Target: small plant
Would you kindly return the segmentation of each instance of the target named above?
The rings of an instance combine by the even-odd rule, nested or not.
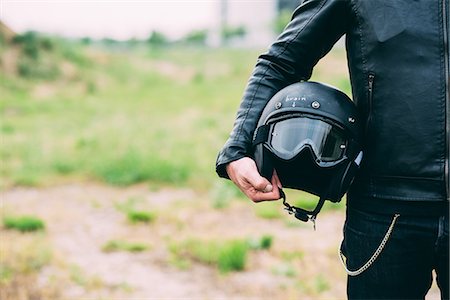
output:
[[[4,227],[8,229],[14,229],[23,232],[30,232],[34,231],[43,230],[45,229],[45,225],[43,221],[40,219],[36,217],[32,216],[25,216],[13,217],[9,216],[11,217],[5,217],[3,220]]]
[[[202,241],[191,239],[180,243],[172,243],[169,248],[173,256],[171,261],[179,263],[183,266],[189,266],[188,261],[195,261],[215,266],[222,272],[237,271],[242,271],[245,267],[247,255],[249,247],[247,242],[242,240],[220,241]]]
[[[248,248],[246,243],[242,241],[234,240],[236,241],[231,241],[225,244],[220,248],[218,256],[218,262],[217,262],[219,270],[223,272],[234,271],[239,271],[244,270],[247,256]]]
[[[133,243],[120,240],[110,240],[105,244],[103,245],[102,250],[105,252],[114,252],[121,251],[134,252],[134,253],[138,252],[142,252],[148,250],[149,246],[145,244],[139,243]]]
[[[143,199],[131,197],[124,202],[115,204],[116,209],[126,214],[128,220],[132,223],[149,223],[153,222],[156,218],[156,213],[149,211],[136,208],[138,206],[143,202]]]
[[[269,235],[265,235],[261,237],[260,241],[261,249],[270,249],[270,248],[272,245],[273,237]]]
[[[127,217],[130,222],[135,223],[148,223],[152,222],[156,218],[156,214],[148,211],[136,210],[129,210],[127,213]]]
[[[265,235],[258,239],[249,239],[247,243],[250,248],[254,250],[265,250],[270,249],[270,248],[272,245],[273,237],[269,235]]]

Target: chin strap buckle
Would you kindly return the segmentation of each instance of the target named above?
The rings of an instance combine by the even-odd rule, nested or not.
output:
[[[294,214],[295,218],[303,222],[305,222],[312,221],[314,230],[316,230],[316,221],[317,215],[320,211],[324,203],[325,199],[326,198],[320,197],[319,201],[317,205],[313,211],[309,211],[295,206],[290,205],[286,200],[286,196],[283,190],[281,188],[280,190],[280,194],[283,200],[284,208],[289,214]]]

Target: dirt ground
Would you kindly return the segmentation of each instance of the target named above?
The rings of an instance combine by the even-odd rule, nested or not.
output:
[[[155,191],[144,185],[127,188],[116,188],[102,185],[77,183],[46,188],[17,188],[1,192],[1,210],[3,215],[34,215],[44,220],[46,225],[45,239],[52,250],[52,262],[39,271],[38,284],[44,288],[50,281],[58,286],[61,299],[345,299],[345,273],[338,259],[337,252],[340,243],[344,216],[342,211],[325,212],[319,216],[316,232],[310,225],[299,224],[286,215],[275,219],[264,219],[255,215],[254,204],[243,201],[233,201],[228,207],[220,209],[214,208],[206,195],[197,193],[189,189],[162,188]],[[273,245],[268,251],[250,251],[245,271],[222,274],[213,266],[197,262],[181,268],[173,263],[169,249],[171,244],[191,238],[202,240],[224,240],[240,238],[258,237],[264,234],[273,236]],[[157,212],[156,220],[149,224],[131,224],[118,206],[128,204],[133,198],[139,206]],[[123,252],[106,252],[101,249],[109,240],[143,241],[150,249],[139,253]],[[426,299],[439,299],[438,290],[434,285]],[[14,241],[10,238],[2,238],[3,247]],[[2,237],[8,237],[9,231],[1,229]],[[296,258],[286,259],[289,255]]]

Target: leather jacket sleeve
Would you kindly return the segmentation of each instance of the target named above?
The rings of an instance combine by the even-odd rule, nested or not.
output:
[[[246,87],[237,115],[232,132],[217,158],[216,165],[216,171],[220,177],[228,178],[225,167],[228,163],[246,156],[252,157],[252,138],[258,119],[266,104],[274,94],[289,84],[302,80],[306,80],[310,78],[314,66],[332,47],[335,43],[346,31],[350,22],[350,8],[347,0],[307,0],[295,10],[292,19],[283,32],[269,48],[267,52],[259,56],[255,67]]]

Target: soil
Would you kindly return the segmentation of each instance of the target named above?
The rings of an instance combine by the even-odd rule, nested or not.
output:
[[[100,185],[78,183],[45,188],[17,188],[2,192],[1,207],[5,214],[30,214],[42,218],[46,225],[46,233],[56,262],[41,270],[39,281],[44,283],[53,278],[60,278],[62,299],[278,299],[345,299],[346,276],[336,254],[341,240],[344,215],[343,211],[327,211],[319,216],[316,232],[309,224],[300,224],[287,215],[271,220],[256,217],[253,203],[242,201],[233,201],[228,207],[221,209],[213,208],[209,197],[189,189],[166,189],[152,190],[147,186],[135,186],[127,188],[118,188]],[[194,261],[189,266],[181,267],[173,263],[170,248],[171,244],[194,238],[200,240],[223,240],[258,237],[268,235],[273,237],[273,246],[268,250],[250,251],[245,271],[221,273],[214,266]],[[130,204],[156,212],[156,220],[149,224],[133,224],[129,222],[120,207]],[[138,253],[125,252],[106,252],[101,249],[110,240],[123,240],[140,242],[149,245],[149,250]],[[426,299],[439,299],[438,289],[434,285]]]

